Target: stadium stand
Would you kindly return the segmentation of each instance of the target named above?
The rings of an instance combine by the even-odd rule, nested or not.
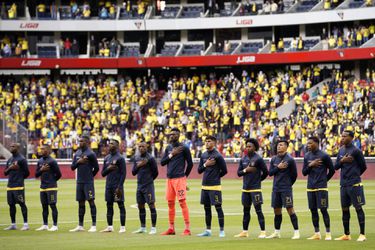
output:
[[[374,144],[375,125],[372,119],[375,102],[375,69],[368,70],[368,78],[360,81],[343,75],[341,71],[322,69],[314,65],[295,72],[271,71],[267,73],[243,71],[241,76],[230,74],[217,77],[213,74],[180,78],[173,77],[168,82],[168,93],[157,91],[152,83],[156,79],[138,78],[132,80],[126,76],[118,81],[112,77],[70,77],[53,81],[47,77],[35,78],[24,78],[19,82],[13,80],[13,86],[8,83],[3,85],[1,93],[2,101],[0,107],[29,129],[34,146],[44,142],[51,143],[57,156],[62,158],[71,156],[71,152],[77,147],[78,137],[85,131],[90,131],[92,138],[92,147],[100,155],[105,152],[107,140],[112,136],[118,136],[127,142],[122,144],[129,157],[134,153],[136,143],[143,140],[153,144],[154,153],[158,158],[167,144],[165,135],[176,123],[183,133],[182,139],[189,144],[196,157],[203,151],[203,140],[206,135],[218,134],[220,151],[227,157],[238,157],[242,151],[243,136],[257,137],[262,143],[261,153],[268,158],[272,153],[272,146],[276,138],[285,137],[291,141],[289,152],[297,157],[303,155],[303,147],[308,136],[315,133],[321,138],[324,149],[332,155],[336,153],[334,145],[339,139],[338,134],[346,128],[355,130],[360,141],[356,142],[366,155],[371,155]],[[289,103],[295,101],[295,108],[289,117],[279,119],[275,108]],[[329,79],[309,96],[306,92],[324,79]],[[18,96],[24,96],[20,102],[13,102]]]

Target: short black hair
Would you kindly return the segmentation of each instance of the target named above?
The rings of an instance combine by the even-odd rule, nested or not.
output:
[[[216,142],[217,140],[215,136],[209,135],[207,136],[206,136],[205,140],[211,140]]]
[[[114,138],[110,139],[110,141],[112,141],[118,144],[119,146],[119,141],[116,139],[112,139]]]
[[[258,151],[260,146],[259,147],[259,142],[254,138],[250,138],[246,140],[246,144],[249,143],[253,144],[256,150],[257,151]]]
[[[90,141],[90,137],[87,135],[82,135],[81,137],[82,139],[86,139],[86,140]]]
[[[320,141],[318,137],[316,136],[311,136],[307,139],[310,140],[311,140],[318,144],[320,143]]]
[[[173,128],[170,130],[176,132],[180,133],[180,130],[177,128]]]
[[[354,132],[350,130],[344,130],[344,132],[348,134],[350,137],[354,138]]]
[[[279,143],[286,143],[287,146],[289,146],[289,141],[285,139],[279,139],[276,144],[277,147]]]

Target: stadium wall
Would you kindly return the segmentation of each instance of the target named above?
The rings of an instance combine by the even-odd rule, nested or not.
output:
[[[59,165],[61,170],[63,179],[75,179],[75,172],[70,169],[71,161],[69,160],[58,160]],[[228,174],[223,178],[238,178],[237,173],[238,163],[239,159],[226,159],[228,170]],[[363,179],[375,179],[375,158],[366,158],[367,168],[366,172],[362,176]],[[194,159],[194,166],[189,178],[199,179],[202,177],[197,172],[198,165],[199,163],[199,159]],[[306,179],[302,174],[303,159],[299,158],[295,160],[297,161],[298,179]],[[30,160],[29,163],[30,174],[29,178],[35,178],[36,160]],[[158,162],[159,176],[158,178],[166,178],[166,167],[161,167],[160,162]],[[6,161],[2,160],[0,163],[0,179],[6,178],[4,172]],[[127,178],[131,179],[135,178],[131,173],[132,164],[127,160]],[[101,159],[99,160],[100,170],[101,172],[103,160]],[[334,174],[335,179],[339,178],[339,171]],[[97,179],[101,179],[102,177],[99,172],[96,177]],[[268,158],[266,161],[267,165],[269,161]]]
[[[54,58],[4,58],[0,59],[0,69],[86,69],[93,68],[108,69],[131,68],[150,68],[173,67],[188,67],[192,66],[196,67],[205,66],[228,66],[245,65],[278,64],[308,63],[317,62],[333,62],[349,60],[354,60],[375,59],[375,47],[370,48],[361,48],[339,49],[324,51],[292,52],[286,53],[264,54],[219,55],[203,56],[185,56],[173,57],[125,58],[66,58],[62,59]]]
[[[282,26],[300,24],[329,23],[330,22],[343,22],[369,19],[373,18],[375,7],[367,7],[365,8],[358,8],[315,11],[296,13],[289,13],[266,15],[243,16],[225,17],[201,18],[175,18],[171,19],[167,18],[163,19],[154,18],[148,19],[124,20],[98,20],[94,19],[86,20],[23,20],[3,20],[0,23],[0,30],[5,31],[58,31],[62,32],[67,31],[74,31],[72,32],[82,31],[150,31],[163,29],[164,30],[183,30],[206,29],[242,28],[253,27]]]

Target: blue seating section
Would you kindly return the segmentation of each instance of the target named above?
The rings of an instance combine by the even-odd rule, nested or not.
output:
[[[355,0],[349,3],[349,8],[357,8],[361,7],[364,3],[364,1],[362,0]]]
[[[38,46],[37,49],[37,53],[39,58],[55,58],[57,57],[57,53],[56,48],[55,46]]]
[[[71,19],[73,18],[71,12],[70,8],[66,7],[64,8],[60,8],[60,19]]]
[[[247,43],[244,43],[241,48],[240,53],[258,53],[259,49],[261,49],[263,47],[263,43],[261,42],[251,42]]]
[[[180,46],[176,44],[177,45],[164,45],[164,47],[161,51],[161,55],[164,56],[175,56]]]
[[[166,8],[161,13],[162,18],[176,18],[177,14],[180,9],[180,7],[170,7],[166,6]]]
[[[226,52],[227,51],[223,51],[223,54],[231,54],[239,44],[238,42],[234,43],[230,43],[231,45],[230,50]]]
[[[309,50],[313,47],[318,43],[319,43],[319,39],[306,39],[308,40],[304,40],[304,48],[305,50]]]
[[[315,0],[309,0],[305,1],[302,1],[298,7],[297,5],[296,12],[307,12],[311,10],[314,6],[318,4],[319,1]]]
[[[132,45],[134,46],[125,46],[122,48],[121,55],[123,57],[139,57],[140,55],[140,47],[136,45]]]
[[[194,45],[186,44],[188,45],[184,45],[182,51],[182,55],[190,56],[193,55],[201,55],[201,51],[205,50],[204,49],[204,45],[202,44],[192,44]]]
[[[291,47],[291,41],[285,41],[284,39],[284,49],[287,50]]]
[[[119,18],[122,19],[143,19],[144,17],[144,15],[138,15],[138,8],[137,6],[133,6],[132,11],[128,12],[123,9],[121,9]]]
[[[204,7],[202,6],[184,6],[182,12],[181,18],[196,18],[201,16],[201,13],[204,13]]]

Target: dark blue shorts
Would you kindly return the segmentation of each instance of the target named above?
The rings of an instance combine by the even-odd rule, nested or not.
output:
[[[122,187],[121,191],[121,195],[119,198],[116,194],[116,188],[106,188],[105,191],[105,201],[110,203],[119,202],[124,202],[124,191]]]
[[[328,199],[328,191],[322,190],[317,191],[307,192],[308,202],[309,209],[317,209],[328,208],[329,204]]]
[[[283,208],[281,207],[289,208],[293,207],[293,194],[292,190],[288,191],[279,192],[273,191],[272,194],[272,207],[275,208]]]
[[[221,191],[213,190],[201,190],[201,199],[200,203],[203,205],[221,205],[222,203],[222,195]]]
[[[155,203],[155,192],[154,185],[153,183],[151,184],[141,188],[138,188],[136,194],[136,198],[137,204],[146,204],[144,203],[150,204]]]
[[[359,207],[365,205],[365,199],[363,186],[351,186],[347,187],[341,187],[340,191],[341,199],[341,206],[344,207],[350,207],[350,205],[353,205],[355,207]]]
[[[255,206],[263,204],[263,201],[262,192],[242,192],[242,205],[250,207],[252,203]]]
[[[76,188],[76,201],[80,201],[93,200],[95,199],[95,192],[94,183],[77,183]]]
[[[25,203],[25,194],[24,190],[8,190],[7,193],[7,201],[9,205],[11,205]]]
[[[40,198],[41,204],[45,205],[56,204],[57,202],[57,191],[42,191],[44,192],[40,192]]]

